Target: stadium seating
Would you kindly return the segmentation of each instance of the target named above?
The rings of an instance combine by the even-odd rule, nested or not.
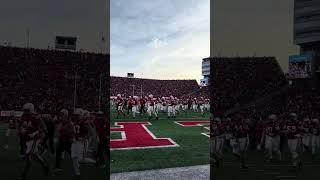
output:
[[[141,95],[146,96],[152,94],[159,97],[172,95],[176,97],[180,97],[185,96],[200,89],[196,80],[164,80],[146,79],[134,78],[116,77],[112,76],[110,80],[110,84],[111,88],[110,92],[112,96],[116,96],[118,94],[124,94],[128,96],[136,95],[141,96]]]
[[[282,71],[275,58],[271,57],[241,57],[237,58],[215,58],[211,61],[212,77],[210,81],[211,87],[212,97],[211,106],[218,111],[225,111],[231,108],[245,104],[256,99],[256,98],[265,96],[270,93],[278,90],[287,83],[283,72]]]
[[[75,85],[75,75],[77,75],[77,97],[76,105],[91,110],[97,110],[99,89],[100,85],[100,74],[102,74],[102,101],[105,100],[107,83],[106,80],[108,74],[106,74],[109,55],[101,54],[64,51],[50,50],[45,50],[28,48],[6,47],[0,46],[0,91],[1,95],[0,100],[0,110],[21,110],[22,105],[27,102],[31,102],[35,104],[37,111],[43,111],[50,112],[58,110],[61,108],[67,108],[72,109]]]

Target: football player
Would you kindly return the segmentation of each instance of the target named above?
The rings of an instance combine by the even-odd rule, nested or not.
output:
[[[204,103],[205,105],[204,99],[205,98],[201,97],[198,102],[197,102],[200,109],[200,111],[203,117],[204,113]]]
[[[147,100],[147,111],[149,118],[149,120],[151,120],[153,113],[155,116],[157,121],[158,119],[158,115],[155,110],[155,101],[152,94],[150,94]]]
[[[138,101],[139,103],[138,98],[139,97],[135,96],[131,99],[131,102],[130,102],[132,105],[132,114],[133,118],[135,118],[137,113],[138,113],[138,104],[139,106]]]
[[[302,163],[303,162],[299,159],[299,155],[297,151],[299,143],[299,140],[301,137],[298,127],[297,120],[297,116],[295,113],[291,113],[289,119],[289,120],[285,126],[288,142],[288,147],[291,155],[292,163],[294,167],[301,167]]]
[[[210,148],[212,153],[211,153],[213,157],[213,160],[216,166],[219,167],[221,162],[223,158],[223,156],[222,152],[224,143],[225,135],[225,129],[220,119],[221,118],[215,118],[210,127],[211,127],[210,134],[210,144],[211,148]]]
[[[265,128],[263,134],[264,139],[265,137],[265,148],[267,152],[267,161],[272,161],[273,159],[273,153],[276,153],[278,157],[279,160],[281,160],[280,141],[280,130],[281,132],[280,126],[277,121],[277,116],[273,114],[270,114],[268,118],[268,122]]]
[[[192,108],[194,112],[198,112],[198,109],[197,98],[194,98],[192,102]]]
[[[315,119],[312,119],[312,125],[311,132],[312,134],[311,139],[311,143],[312,149],[311,149],[313,157],[314,158],[315,158],[317,154],[318,156],[320,145],[320,128],[319,121],[317,118],[313,118]]]
[[[125,118],[126,116],[123,110],[124,102],[124,100],[121,96],[121,94],[118,94],[116,99],[117,113],[116,119],[118,119],[119,115],[122,114]]]
[[[37,161],[42,166],[44,170],[44,173],[47,177],[49,174],[49,167],[46,161],[40,156],[40,152],[39,145],[41,140],[44,136],[45,126],[44,124],[39,117],[37,117],[34,111],[34,105],[31,103],[26,103],[23,107],[23,114],[21,118],[22,122],[21,132],[24,137],[26,144],[26,154],[25,165],[21,175],[16,179],[21,180],[25,180],[30,170],[33,161]]]
[[[96,155],[96,166],[101,167],[99,168],[104,168],[106,164],[105,159],[105,154],[106,150],[108,150],[107,144],[108,141],[107,136],[108,128],[109,126],[105,117],[103,113],[99,111],[95,120],[95,125],[97,133],[98,141],[98,147]]]
[[[88,135],[89,131],[89,126],[87,122],[83,116],[84,111],[80,108],[76,108],[78,109],[75,109],[73,119],[75,136],[71,145],[71,157],[73,164],[74,171],[74,175],[75,179],[80,178],[80,162],[84,159],[86,154],[85,149]]]
[[[300,133],[302,133],[302,137],[303,151],[304,153],[306,150],[310,150],[311,144],[311,122],[309,118],[304,118],[303,123],[301,128],[302,132]]]
[[[56,159],[54,172],[56,172],[57,173],[62,171],[61,166],[61,161],[62,153],[66,152],[70,154],[68,155],[71,155],[71,146],[74,140],[75,136],[75,132],[74,125],[69,116],[69,114],[68,110],[64,109],[63,108],[60,112],[60,113],[57,120],[58,121],[57,126],[58,136],[58,140],[56,148]]]
[[[168,108],[168,119],[173,118],[175,119],[176,115],[175,106],[176,105],[174,97],[171,95],[167,102]]]
[[[243,169],[248,169],[248,168],[245,163],[246,153],[249,142],[249,132],[248,119],[242,119],[242,117],[238,118],[234,127],[234,132],[235,132],[234,136],[235,136],[239,154],[240,154],[240,161],[241,163],[240,168]]]

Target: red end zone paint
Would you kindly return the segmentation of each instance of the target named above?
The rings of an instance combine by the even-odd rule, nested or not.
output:
[[[181,126],[186,127],[197,127],[201,126],[205,128],[203,129],[210,130],[209,127],[204,127],[204,125],[209,125],[210,121],[176,121],[173,123],[175,123]],[[200,133],[203,135],[207,137],[210,137],[209,133]]]
[[[110,128],[110,132],[112,133],[116,132],[120,132],[122,137],[122,139],[116,139],[110,140],[110,150],[115,150],[136,149],[156,148],[173,147],[178,147],[179,145],[175,143],[172,139],[168,138],[157,138],[147,129],[146,125],[151,125],[151,123],[149,122],[116,122],[115,125],[120,127],[114,127]]]

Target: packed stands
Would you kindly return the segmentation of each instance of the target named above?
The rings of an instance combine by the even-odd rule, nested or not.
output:
[[[100,82],[100,74],[102,78],[102,102],[106,102],[106,95],[108,72],[108,61],[109,55],[92,53],[87,53],[64,51],[35,49],[29,48],[5,47],[0,46],[0,91],[1,95],[0,100],[0,110],[20,110],[23,104],[27,102],[33,103],[38,111],[52,112],[64,108],[73,109],[75,82],[76,75],[77,88],[76,106],[96,111],[98,107],[98,102]]]
[[[236,106],[240,106],[256,99],[267,95],[278,90],[288,83],[279,65],[274,57],[243,57],[227,58],[221,57],[223,58],[212,58],[211,63],[212,75],[210,80],[212,97],[211,104],[216,111],[225,111]]]
[[[110,89],[111,96],[115,96],[118,94],[123,94],[127,96],[137,95],[140,96],[146,96],[150,94],[161,97],[162,96],[168,96],[172,95],[176,97],[181,97],[193,92],[199,89],[199,86],[196,80],[165,80],[145,79],[135,78],[115,77],[110,77],[110,83],[111,91]]]

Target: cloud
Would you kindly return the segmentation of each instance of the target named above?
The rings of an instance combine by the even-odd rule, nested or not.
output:
[[[142,0],[131,2],[125,4],[123,0],[111,1],[111,75],[125,76],[127,72],[133,72],[139,77],[163,79],[195,79],[199,80],[201,77],[201,65],[202,59],[209,56],[210,26],[210,11],[209,0],[186,1],[178,0],[160,0],[156,1]]]
[[[85,0],[57,0],[53,1],[49,0],[30,0],[26,1],[16,0],[1,0],[0,13],[1,28],[0,29],[0,45],[5,41],[11,41],[14,46],[26,46],[26,29],[30,28],[30,45],[35,48],[47,48],[48,44],[53,45],[54,43],[54,37],[57,35],[64,35],[77,36],[79,39],[77,44],[79,48],[86,49],[90,51],[99,52],[102,45],[101,36],[106,37],[106,42],[109,42],[108,36],[109,38],[107,27],[109,20],[107,17],[108,12],[107,5],[107,1],[93,0],[89,1]]]

